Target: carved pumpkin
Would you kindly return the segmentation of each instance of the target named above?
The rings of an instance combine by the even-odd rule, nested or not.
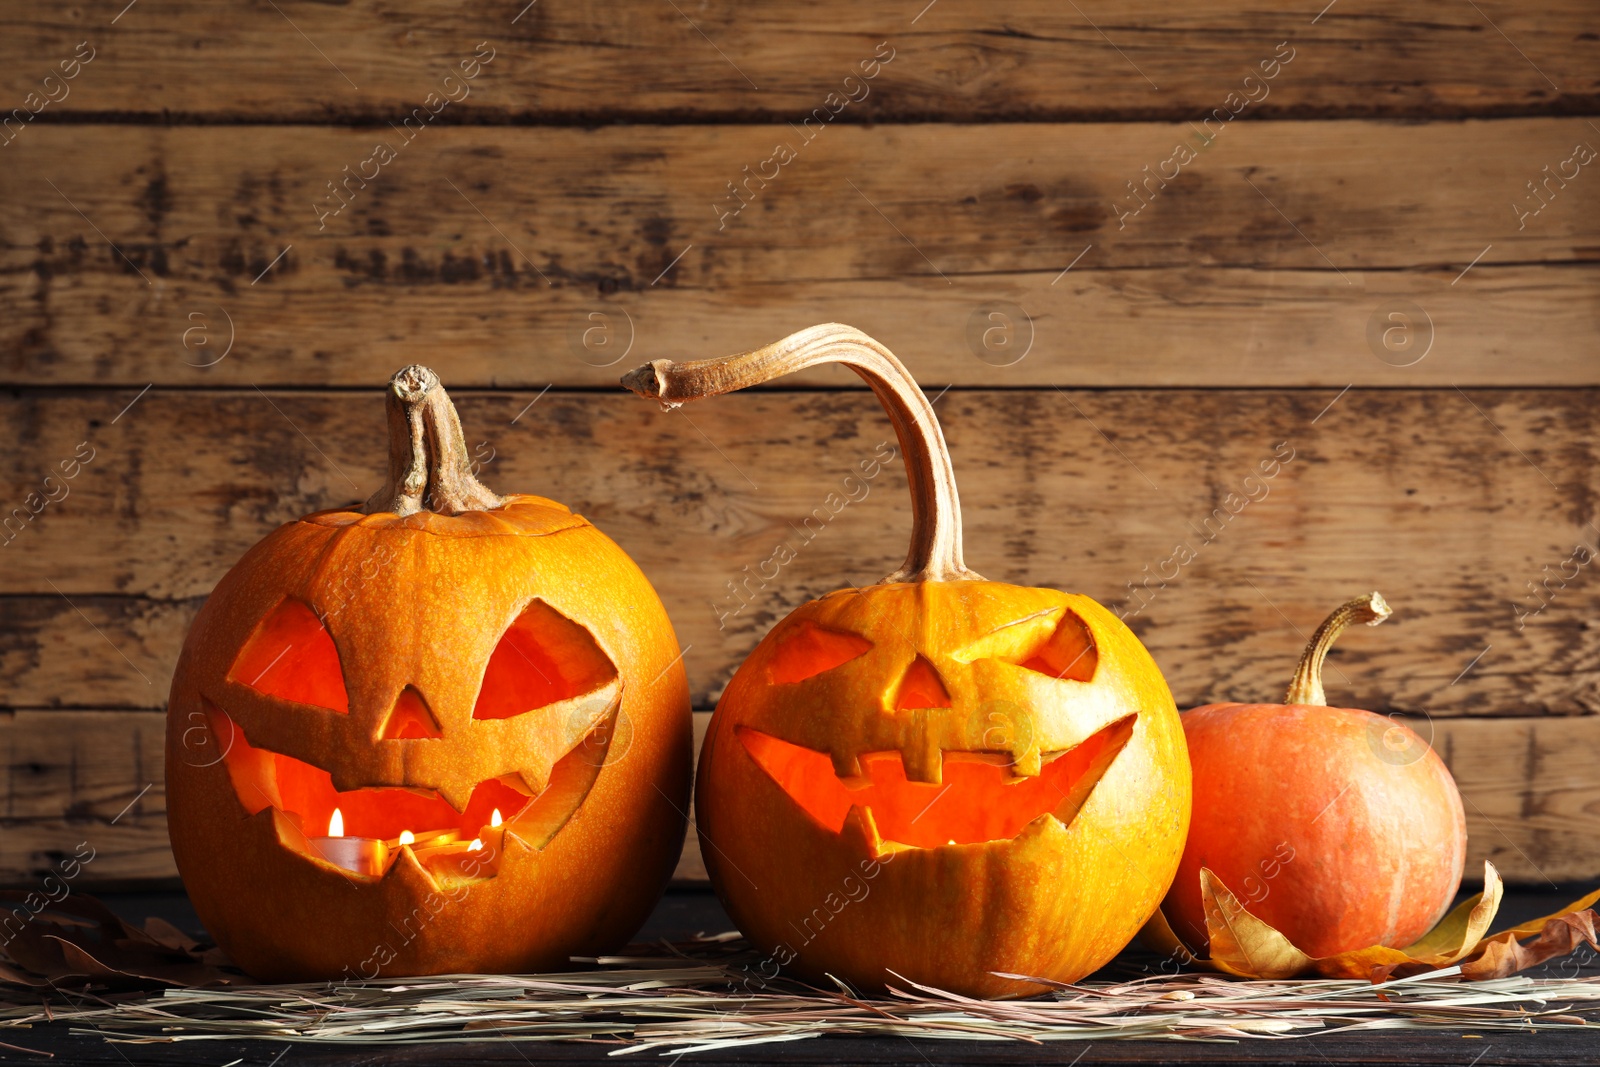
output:
[[[393,377],[387,396],[391,439],[389,483],[363,506],[320,512],[277,528],[225,575],[194,621],[170,690],[166,756],[169,829],[177,864],[200,919],[232,958],[259,979],[279,980],[542,969],[625,942],[647,916],[679,857],[690,778],[691,734],[686,680],[673,630],[653,589],[627,555],[583,518],[544,497],[493,495],[472,476],[457,414],[432,371],[410,366]]]
[[[1085,596],[986,581],[963,564],[958,494],[942,434],[926,398],[887,348],[851,327],[826,324],[747,354],[694,363],[654,362],[623,379],[630,389],[670,404],[738,389],[827,362],[843,362],[867,381],[892,419],[906,462],[913,502],[912,547],[904,567],[878,584],[833,593],[801,606],[773,629],[739,668],[716,708],[701,751],[696,798],[697,823],[711,882],[740,929],[768,955],[757,979],[787,967],[817,982],[831,975],[865,988],[906,979],[977,997],[1025,994],[1041,987],[992,972],[1071,982],[1104,964],[1129,941],[1157,906],[1176,869],[1189,817],[1189,774],[1180,724],[1170,692],[1146,650],[1116,616]]]
[[[1175,934],[1202,955],[1208,943],[1200,877],[1201,867],[1209,868],[1249,911],[1315,958],[1373,946],[1409,947],[1435,926],[1452,903],[1462,878],[1466,846],[1464,808],[1451,774],[1433,748],[1402,723],[1368,711],[1327,707],[1321,672],[1326,653],[1340,633],[1357,621],[1377,625],[1391,614],[1387,603],[1376,592],[1341,605],[1316,631],[1303,654],[1284,704],[1218,704],[1195,708],[1182,715],[1194,773],[1194,811],[1189,841],[1163,912]]]

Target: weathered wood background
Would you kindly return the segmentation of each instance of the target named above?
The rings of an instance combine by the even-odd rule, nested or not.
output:
[[[609,532],[654,579],[679,629],[697,707],[708,709],[742,657],[771,624],[811,595],[889,572],[905,548],[904,476],[887,471],[747,603],[731,593],[890,431],[854,377],[829,372],[668,415],[615,389],[619,372],[648,358],[720,355],[832,318],[867,328],[902,356],[936,400],[963,480],[969,562],[991,578],[1084,591],[1125,612],[1163,666],[1180,704],[1278,697],[1306,632],[1341,599],[1378,587],[1397,609],[1386,627],[1351,634],[1334,654],[1333,698],[1414,717],[1452,767],[1467,798],[1472,850],[1518,881],[1600,876],[1600,475],[1600,174],[1600,12],[1593,3],[1323,2],[1275,5],[926,0],[901,5],[515,1],[480,4],[137,1],[48,8],[3,0],[0,20],[0,341],[7,514],[87,442],[93,456],[39,514],[0,533],[0,698],[6,780],[0,820],[0,882],[26,884],[82,839],[95,843],[97,884],[171,880],[161,783],[162,708],[175,655],[200,600],[237,556],[278,522],[370,493],[383,460],[380,384],[400,364],[427,361],[450,385],[491,486],[566,500]],[[1228,496],[1274,451],[1292,455],[1264,497],[1231,514]],[[1184,143],[1195,153],[1174,178],[1132,190]],[[1179,542],[1198,550],[1187,567],[1168,564]],[[679,875],[704,877],[692,848]]]

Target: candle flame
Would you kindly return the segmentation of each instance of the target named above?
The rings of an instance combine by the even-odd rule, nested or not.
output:
[[[498,827],[503,823],[503,818],[500,810],[497,807],[492,813],[490,823],[491,827]]]
[[[398,843],[402,845],[412,844],[415,840],[414,834],[409,830],[402,830],[398,839]]]
[[[335,807],[330,818],[327,836],[331,838],[338,838],[344,836],[344,825],[341,811]]]
[[[468,846],[468,851],[473,851],[480,850],[484,847],[482,841],[478,839],[474,839]]]

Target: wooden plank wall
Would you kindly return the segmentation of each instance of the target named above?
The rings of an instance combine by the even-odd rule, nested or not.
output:
[[[4,0],[0,15],[0,418],[7,446],[3,511],[57,497],[0,536],[0,724],[6,756],[0,882],[26,884],[82,839],[100,853],[86,883],[170,881],[160,779],[162,707],[176,653],[199,602],[234,559],[278,522],[370,493],[383,463],[380,383],[399,365],[422,360],[442,372],[495,489],[553,495],[594,519],[652,575],[679,629],[697,708],[708,709],[742,657],[771,624],[808,597],[891,571],[907,533],[903,474],[885,472],[773,580],[732,592],[890,431],[855,378],[827,371],[669,416],[616,390],[617,374],[642,360],[737,351],[830,318],[863,326],[897,351],[937,401],[964,486],[969,563],[992,578],[1084,591],[1127,613],[1183,704],[1278,697],[1303,637],[1342,598],[1378,587],[1398,612],[1382,630],[1350,635],[1334,655],[1334,699],[1413,716],[1451,765],[1467,798],[1473,854],[1530,883],[1600,877],[1600,516],[1600,176],[1600,11],[1578,0],[1279,4],[1056,2],[757,5],[542,0],[443,5],[404,0],[228,5],[162,0],[47,8]],[[1288,457],[1264,496],[1240,507],[1244,477],[1268,457]],[[52,489],[42,479],[76,456],[76,476]],[[704,877],[692,849],[679,875]]]

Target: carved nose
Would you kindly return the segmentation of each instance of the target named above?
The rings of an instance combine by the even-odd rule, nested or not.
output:
[[[389,715],[380,734],[380,740],[413,739],[436,739],[442,737],[442,731],[437,719],[418,690],[408,685],[401,693]]]
[[[937,672],[928,660],[919,654],[900,680],[896,694],[894,706],[896,711],[926,708],[946,708],[951,706],[951,700]]]

